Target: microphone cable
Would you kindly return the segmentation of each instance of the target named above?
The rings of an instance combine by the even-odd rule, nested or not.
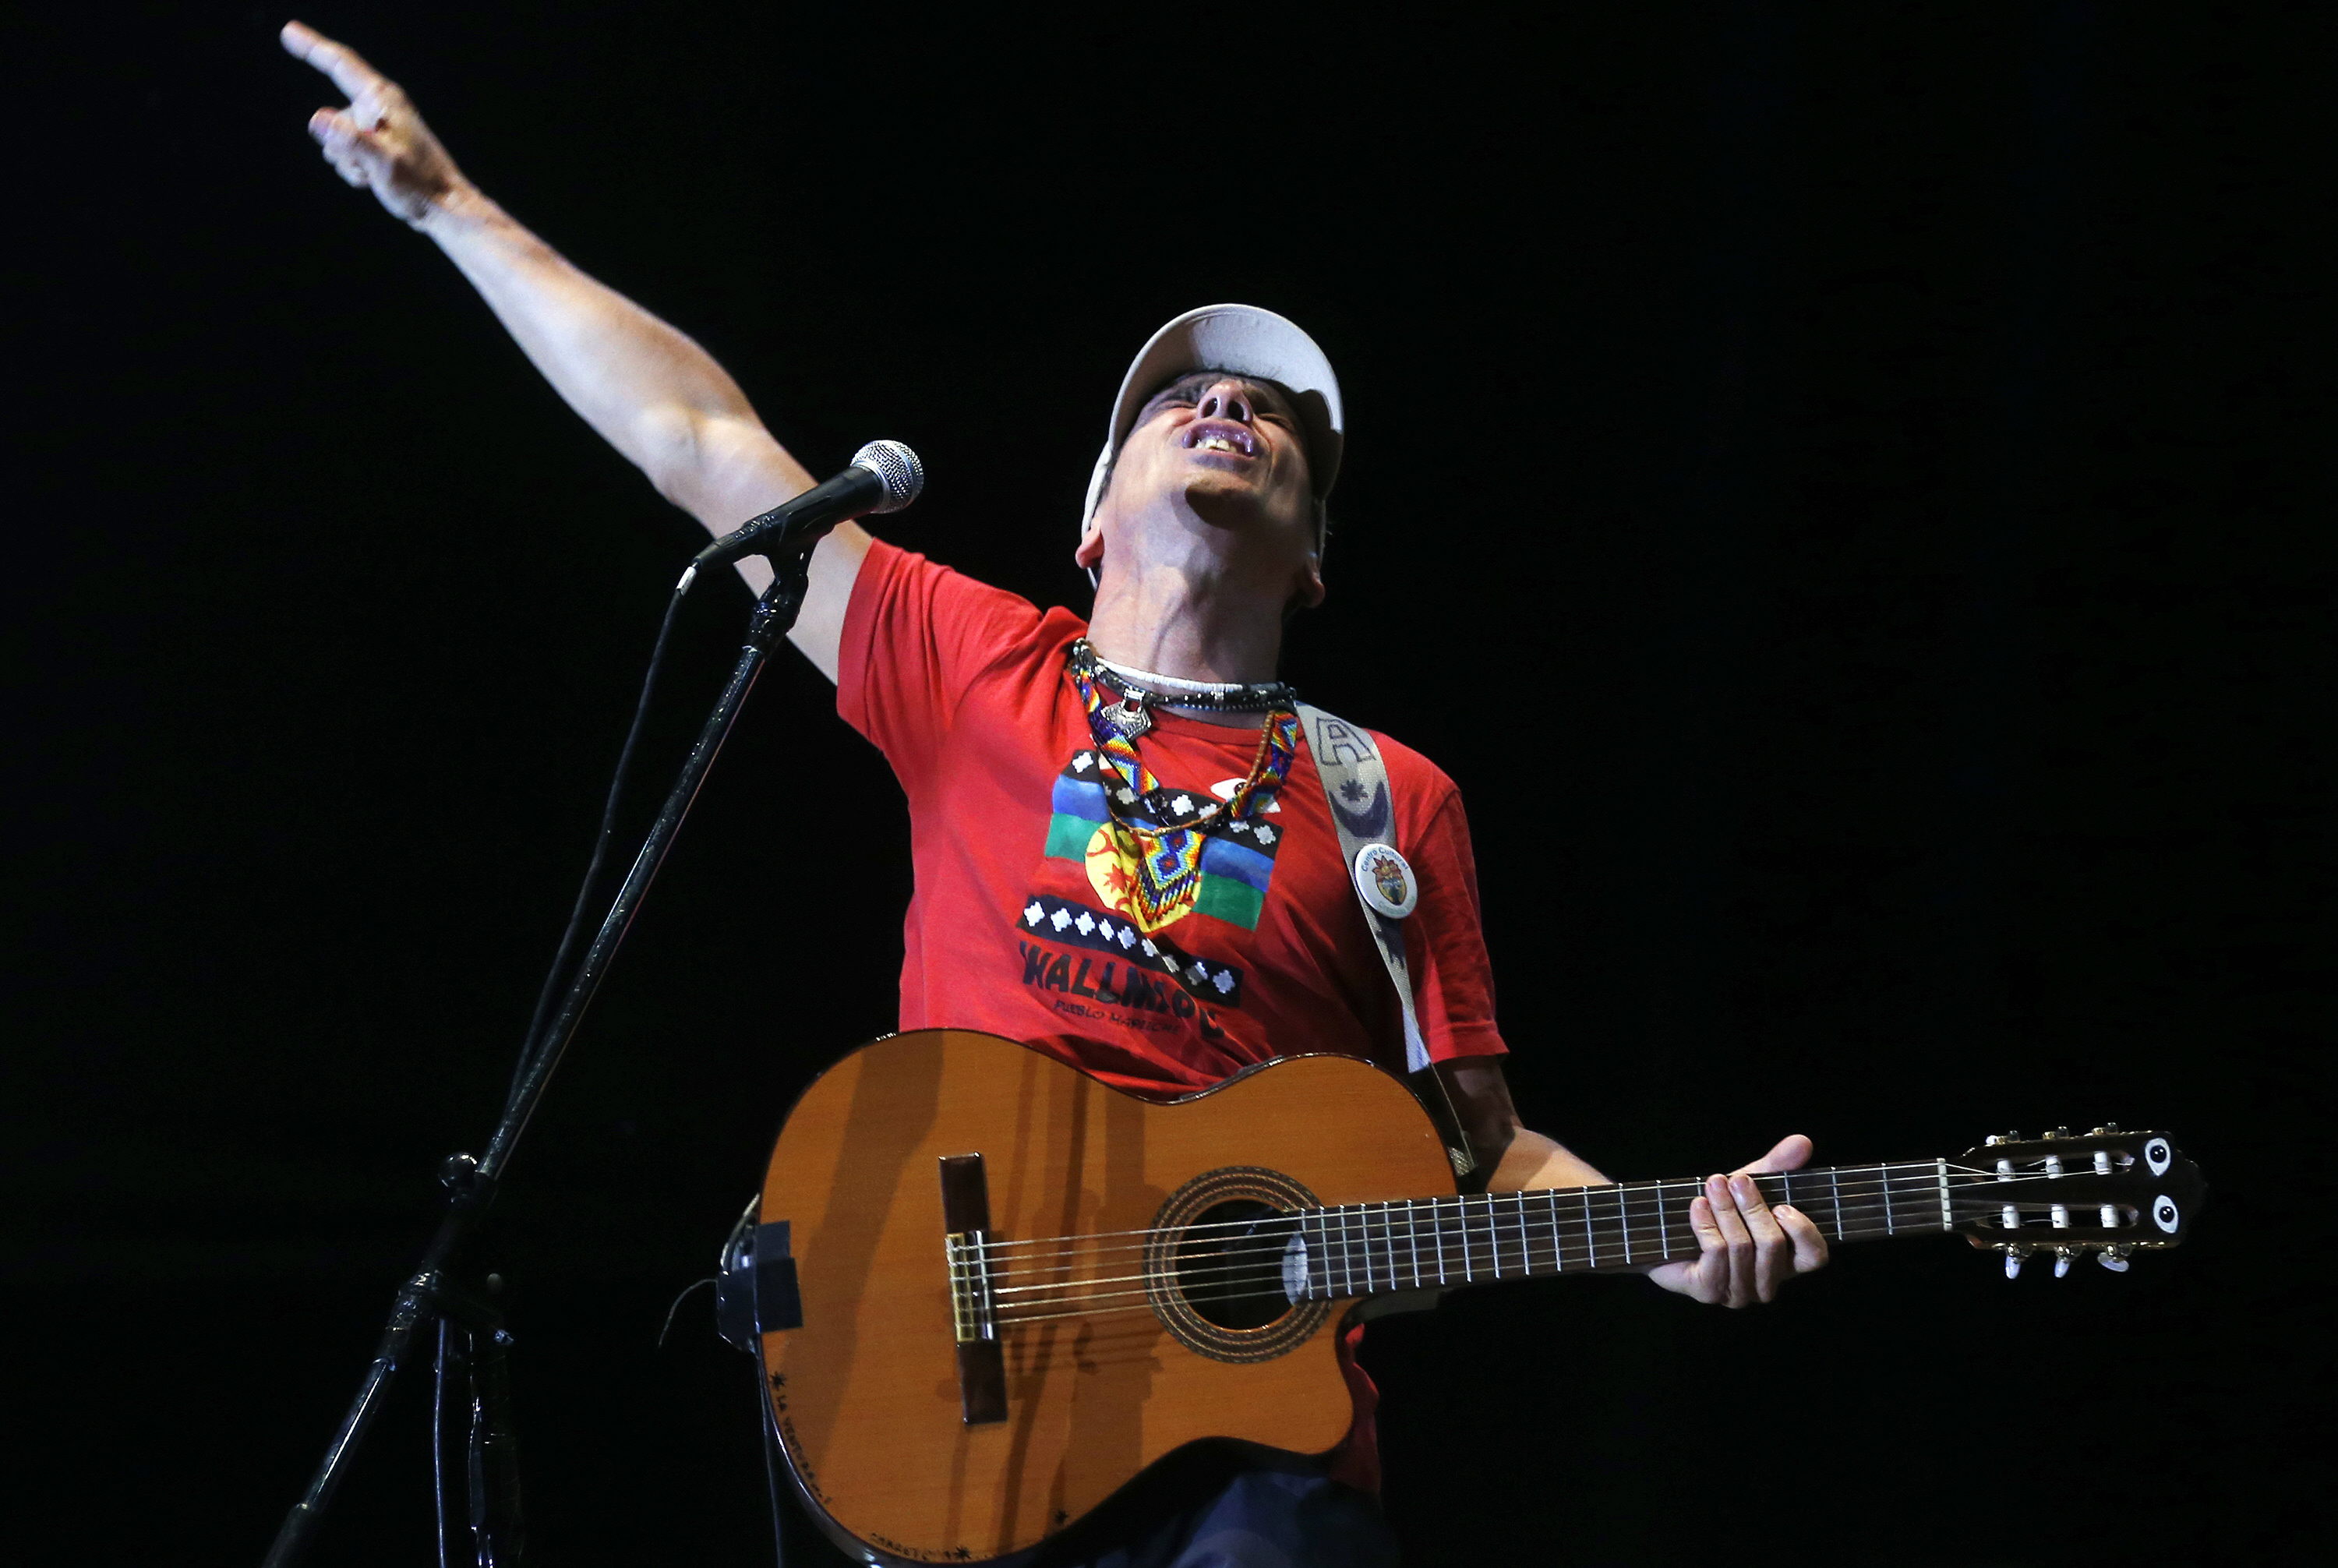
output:
[[[920,496],[925,482],[923,465],[912,448],[894,440],[865,443],[843,472],[769,510],[703,548],[676,583],[662,620],[636,706],[611,780],[594,849],[555,956],[539,995],[506,1099],[506,1112],[543,1047],[548,1018],[565,975],[614,834],[618,809],[680,606],[703,566],[752,554],[769,554],[775,568],[798,547],[808,554],[819,537],[846,518],[898,512]]]
[[[506,1112],[543,1045],[543,1037],[555,997],[560,994],[562,978],[570,971],[575,948],[614,834],[618,811],[682,604],[698,575],[694,565],[682,575],[670,595],[654,640],[635,706],[612,775],[591,857],[579,886],[567,923],[541,989],[507,1093]]]

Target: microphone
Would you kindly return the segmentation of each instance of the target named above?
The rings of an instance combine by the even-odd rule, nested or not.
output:
[[[706,546],[695,558],[684,580],[702,568],[751,554],[780,555],[817,538],[840,522],[864,515],[894,513],[910,505],[920,494],[925,480],[921,462],[911,449],[899,442],[881,440],[864,445],[843,472],[752,520]]]

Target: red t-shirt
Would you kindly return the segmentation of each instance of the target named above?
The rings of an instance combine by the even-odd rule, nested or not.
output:
[[[1203,848],[1198,897],[1165,926],[1140,932],[1115,880],[1119,864],[1098,832],[1112,777],[1066,672],[1066,652],[1086,624],[1065,608],[1046,610],[879,541],[862,562],[841,633],[838,711],[886,754],[909,802],[915,886],[905,925],[899,1026],[974,1028],[1025,1042],[1119,1087],[1158,1095],[1191,1092],[1277,1055],[1334,1051],[1404,1071],[1401,1017],[1387,970],[1364,924],[1316,767],[1302,743],[1283,786],[1240,834],[1215,834]],[[1403,926],[1421,1034],[1433,1059],[1501,1053],[1467,824],[1453,781],[1420,754],[1374,731],[1395,800],[1396,843],[1416,873],[1419,904]],[[1213,787],[1222,798],[1252,769],[1259,732],[1159,712],[1137,748],[1176,816]],[[1376,1490],[1371,1384],[1353,1364],[1351,1335],[1341,1357],[1357,1401],[1357,1423],[1331,1474]]]
[[[1150,934],[1136,931],[1112,884],[1115,860],[1095,839],[1109,778],[1065,671],[1066,650],[1086,628],[1069,610],[1047,610],[879,542],[864,559],[843,627],[839,671],[839,713],[886,753],[909,799],[916,887],[906,920],[899,1026],[976,1028],[1027,1043],[1119,1087],[1156,1094],[1190,1093],[1276,1055],[1334,1051],[1404,1071],[1400,1011],[1355,897],[1317,769],[1302,744],[1283,787],[1243,838],[1204,848],[1199,897],[1183,916]],[[1453,781],[1420,754],[1375,732],[1396,804],[1396,840],[1420,883],[1418,907],[1403,925],[1420,1024],[1433,1059],[1501,1053],[1466,819]],[[1252,769],[1259,732],[1159,712],[1137,750],[1167,794],[1224,794]],[[1164,973],[1173,962],[1190,978],[1183,986]]]

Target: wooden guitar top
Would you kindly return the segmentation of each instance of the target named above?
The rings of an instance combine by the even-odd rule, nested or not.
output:
[[[1351,1408],[1333,1348],[1343,1303],[1271,1303],[1273,1323],[1228,1330],[1194,1318],[1146,1235],[1164,1219],[1191,1223],[1220,1199],[1251,1197],[1279,1208],[1403,1200],[1454,1191],[1450,1169],[1429,1121],[1400,1081],[1368,1063],[1337,1056],[1288,1057],[1173,1103],[1151,1102],[1115,1090],[1027,1046],[974,1032],[933,1030],[886,1037],[848,1056],[807,1089],[782,1130],[761,1194],[761,1219],[789,1221],[803,1320],[761,1339],[775,1422],[800,1486],[830,1525],[884,1556],[919,1563],[983,1560],[1027,1549],[1085,1514],[1155,1459],[1195,1439],[1221,1436],[1308,1455],[1331,1450],[1347,1432]],[[968,1421],[957,1328],[941,1171],[944,1159],[977,1154],[987,1196],[997,1361],[1003,1361],[1003,1418]]]

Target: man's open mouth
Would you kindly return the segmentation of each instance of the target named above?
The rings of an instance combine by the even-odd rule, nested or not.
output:
[[[1240,455],[1251,457],[1259,456],[1259,443],[1255,432],[1237,422],[1222,420],[1197,420],[1186,429],[1183,443],[1188,449]]]

